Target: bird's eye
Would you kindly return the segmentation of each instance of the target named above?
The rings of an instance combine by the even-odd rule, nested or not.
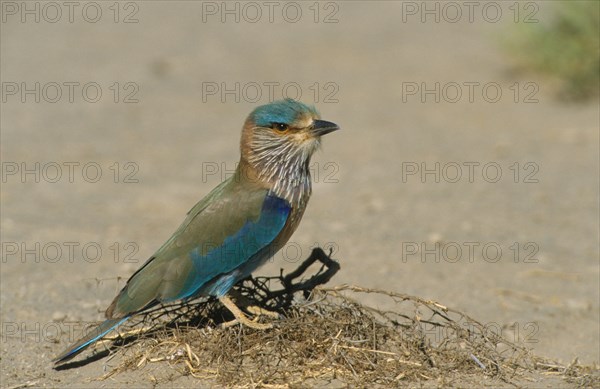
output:
[[[287,124],[283,123],[272,123],[272,129],[274,129],[278,131],[283,132],[287,130],[289,128]]]

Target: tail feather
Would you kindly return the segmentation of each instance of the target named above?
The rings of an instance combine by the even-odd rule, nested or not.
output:
[[[62,353],[52,360],[56,364],[69,360],[81,352],[87,347],[100,339],[113,329],[128,319],[128,316],[123,318],[111,319],[106,320],[93,330],[68,348]]]

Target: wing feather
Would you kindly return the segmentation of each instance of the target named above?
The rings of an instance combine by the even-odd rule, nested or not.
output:
[[[218,280],[250,261],[257,261],[256,255],[277,238],[283,229],[291,211],[289,204],[284,200],[269,194],[267,189],[242,187],[231,179],[220,185],[194,206],[182,224],[169,240],[132,276],[106,312],[108,318],[121,317],[141,310],[154,304],[188,297],[203,289],[212,294],[223,294],[236,282],[236,277],[230,277],[226,282]]]

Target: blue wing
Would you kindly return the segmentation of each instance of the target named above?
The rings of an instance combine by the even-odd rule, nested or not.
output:
[[[131,277],[126,285],[107,310],[107,318],[117,318],[137,312],[159,302],[167,302],[189,297],[199,294],[221,296],[240,279],[247,275],[268,258],[268,249],[284,228],[292,210],[288,202],[270,193],[265,188],[256,188],[250,189],[237,185],[235,181],[228,181],[217,188],[193,208],[184,222],[171,238],[165,243],[149,261]]]
[[[248,221],[234,234],[226,238],[220,246],[208,249],[204,247],[197,247],[189,254],[193,267],[185,282],[181,293],[173,297],[172,300],[189,297],[197,293],[199,289],[205,294],[220,296],[224,295],[236,282],[248,275],[265,260],[274,254],[268,248],[282,231],[291,212],[291,207],[287,201],[271,194],[266,194],[258,220]],[[243,267],[243,271],[235,272]]]

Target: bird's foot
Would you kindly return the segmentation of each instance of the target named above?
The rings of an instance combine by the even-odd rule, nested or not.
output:
[[[279,319],[281,315],[277,312],[266,309],[259,306],[247,306],[246,309],[249,312],[258,317],[261,316],[266,316],[275,319]]]
[[[231,299],[228,295],[226,295],[219,298],[220,302],[234,315],[235,319],[221,324],[223,328],[230,327],[237,324],[241,324],[254,329],[263,330],[269,329],[274,326],[270,323],[258,323],[257,321],[261,315],[274,317],[270,314],[276,314],[278,318],[277,312],[273,312],[254,306],[248,307],[248,310],[257,316],[253,319],[249,319]]]
[[[222,328],[226,328],[234,326],[238,324],[241,324],[254,329],[260,330],[264,330],[273,328],[273,325],[270,323],[259,323],[255,321],[259,318],[258,317],[252,320],[246,316],[242,317],[238,317],[230,321],[224,322],[221,325]]]

